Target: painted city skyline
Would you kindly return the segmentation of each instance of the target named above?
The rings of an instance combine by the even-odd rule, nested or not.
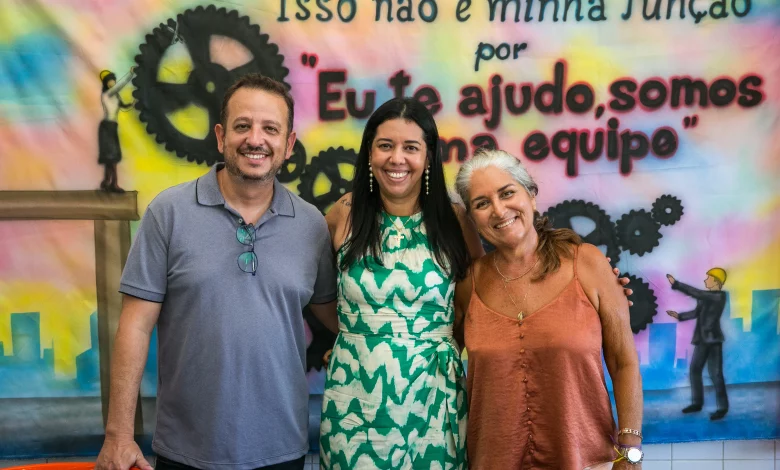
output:
[[[42,349],[40,312],[11,313],[9,317],[11,328],[11,347],[7,347],[4,342],[0,342],[0,398],[62,397],[71,396],[100,396],[100,360],[98,338],[98,319],[96,311],[89,315],[90,335],[89,348],[76,355],[74,359],[76,366],[75,376],[62,377],[55,374],[54,367],[56,352],[56,345],[53,341],[50,347]],[[142,381],[142,394],[147,397],[156,395],[157,355],[156,327],[150,345],[149,357]]]
[[[10,313],[11,345],[0,341],[0,398],[21,397],[96,396],[100,394],[100,381],[97,312],[89,316],[90,334],[90,346],[75,356],[76,372],[74,377],[57,377],[54,372],[54,361],[58,352],[56,344],[45,345],[41,343],[40,312]],[[753,290],[751,314],[751,331],[744,331],[745,318],[730,318],[730,300],[720,322],[726,338],[724,345],[724,375],[728,384],[780,381],[780,355],[765,352],[767,344],[779,344],[778,327],[780,320],[780,289]],[[688,386],[689,357],[687,348],[678,355],[677,347],[680,331],[678,322],[652,323],[648,326],[648,357],[640,366],[644,390],[664,390]],[[157,387],[157,328],[152,335],[147,362],[141,386],[142,396],[155,396]],[[315,390],[321,385],[320,374],[312,374],[310,387]],[[607,374],[607,386],[611,390],[611,381]]]

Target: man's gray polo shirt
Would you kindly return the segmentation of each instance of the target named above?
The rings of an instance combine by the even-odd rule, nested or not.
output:
[[[217,165],[201,178],[164,190],[150,203],[139,226],[121,281],[120,292],[162,304],[158,323],[159,363],[156,429],[152,448],[160,455],[194,467],[245,470],[303,457],[308,449],[308,386],[305,374],[305,334],[302,308],[309,303],[327,303],[336,298],[335,267],[327,224],[318,210],[275,181],[272,204],[256,225],[255,251],[259,260],[256,277],[239,269],[237,258],[250,248],[236,240],[236,230],[242,222],[239,214],[227,206],[217,184]]]

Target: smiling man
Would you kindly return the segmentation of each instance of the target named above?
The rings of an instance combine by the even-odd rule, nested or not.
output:
[[[157,455],[156,469],[302,469],[308,446],[308,389],[305,359],[306,341],[302,311],[305,305],[330,329],[337,331],[335,308],[335,268],[326,221],[317,209],[289,191],[274,178],[294,148],[293,101],[283,84],[259,75],[244,76],[225,93],[220,122],[215,127],[219,150],[225,158],[204,176],[161,192],[148,206],[132,245],[119,289],[125,296],[112,362],[109,413],[105,441],[96,465],[99,470],[152,469],[133,440],[135,403],[153,329],[157,324],[159,340],[157,418],[153,447]]]

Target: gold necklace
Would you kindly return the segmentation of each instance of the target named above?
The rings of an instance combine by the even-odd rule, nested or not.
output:
[[[512,281],[520,279],[526,275],[534,269],[538,263],[539,259],[537,259],[533,266],[526,271],[521,275],[517,277],[513,278],[509,278],[502,273],[498,267],[496,259],[498,259],[494,253],[493,260],[495,269],[502,279],[504,288],[510,300],[519,312],[517,316],[518,320],[522,321],[525,315],[525,313],[518,305],[515,301],[508,288],[508,283]],[[525,294],[523,298],[523,304],[525,304],[527,297],[529,289],[526,289]]]
[[[408,220],[399,226],[398,218],[401,216],[396,216],[396,218],[392,219],[392,224],[397,234],[390,236],[393,238],[396,245],[400,245],[401,240],[405,238],[404,232],[406,231],[406,224],[413,220],[414,214],[408,216]]]

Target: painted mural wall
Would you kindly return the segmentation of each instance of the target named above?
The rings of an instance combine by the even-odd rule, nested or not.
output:
[[[365,120],[378,105],[395,96],[413,96],[427,104],[438,122],[448,182],[477,146],[494,146],[508,151],[524,162],[540,184],[539,206],[560,227],[570,227],[601,248],[632,281],[631,318],[645,389],[645,443],[780,437],[780,4],[775,0],[237,0],[211,3],[177,0],[6,0],[0,4],[0,191],[136,191],[139,214],[162,189],[196,178],[221,159],[214,132],[223,91],[242,73],[259,72],[287,83],[296,101],[295,127],[300,141],[277,179],[325,212],[349,187]],[[0,458],[97,453],[102,442],[94,233],[91,221],[0,220]],[[334,338],[306,311],[308,322],[312,436],[316,436],[324,372],[322,360]],[[142,386],[146,432],[152,433],[156,383],[156,346],[154,338]],[[731,409],[723,419],[710,420],[716,393],[709,375],[723,373]],[[702,374],[706,409],[697,413],[682,413],[690,398],[692,380]],[[696,305],[709,302],[722,286],[726,300],[713,318],[695,318]],[[705,324],[722,340],[717,348],[692,342]],[[689,287],[673,291],[673,278]]]

